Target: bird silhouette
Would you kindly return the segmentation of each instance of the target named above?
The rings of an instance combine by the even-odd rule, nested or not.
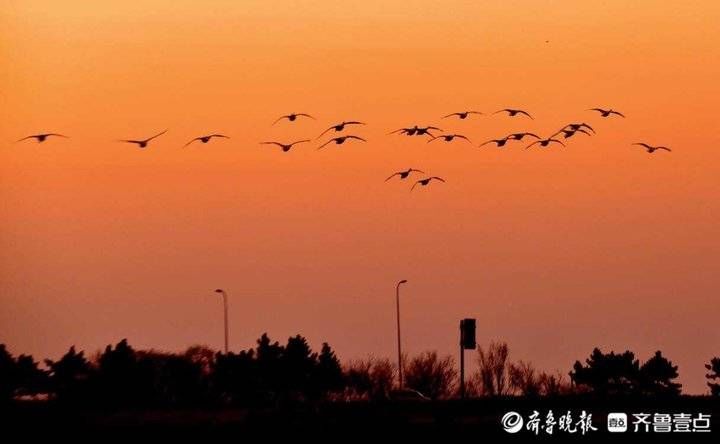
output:
[[[440,134],[442,135],[435,136],[431,136],[432,138],[426,143],[429,143],[439,139],[443,140],[446,142],[450,142],[454,140],[455,138],[462,139],[466,140],[467,142],[472,143],[466,136],[459,134]]]
[[[435,176],[434,176],[423,179],[421,179],[415,182],[411,188],[411,192],[418,184],[422,186],[426,186],[433,180],[437,180],[442,182],[446,182],[443,178]]]
[[[547,147],[551,143],[557,143],[563,146],[565,146],[565,144],[559,140],[556,139],[550,138],[538,140],[532,143],[524,149],[528,149],[533,146],[537,144],[538,144],[542,147]]]
[[[416,125],[410,128],[401,128],[388,134],[394,134],[398,133],[402,135],[413,136],[430,135],[428,136],[434,137],[430,130],[442,131],[443,129],[432,126],[424,127],[420,127]]]
[[[417,127],[416,135],[419,136],[424,135],[428,135],[432,137],[434,137],[434,135],[429,131],[431,130],[442,131],[442,129],[433,126],[430,126],[426,127]]]
[[[499,110],[493,113],[494,114],[505,112],[511,117],[514,117],[519,114],[523,114],[532,119],[534,119],[529,113],[523,110],[519,109],[515,109],[505,108],[506,109]]]
[[[40,134],[30,135],[16,141],[16,143],[19,142],[29,139],[33,138],[37,140],[38,144],[39,143],[45,142],[48,137],[56,136],[55,137],[69,138],[69,137],[61,134],[55,133],[44,133]]]
[[[658,150],[664,150],[669,152],[673,151],[669,148],[664,146],[653,146],[646,143],[640,142],[636,143],[631,144],[633,145],[637,145],[643,147],[647,152],[651,154]]]
[[[166,133],[168,131],[166,128],[166,130],[146,139],[140,140],[118,140],[121,142],[136,144],[137,144],[139,148],[143,148],[147,147],[148,143],[154,139]]]
[[[417,125],[410,128],[401,128],[388,133],[388,135],[394,134],[398,134],[411,136],[415,135],[418,129]]]
[[[442,118],[446,118],[456,116],[460,119],[463,120],[467,118],[470,114],[474,114],[481,115],[484,113],[477,111],[464,111],[460,112],[455,112],[447,115]]]
[[[560,134],[563,134],[563,139],[567,139],[571,137],[576,133],[578,132],[583,133],[589,136],[591,135],[591,133],[582,128],[573,129],[569,128],[567,129],[562,129],[557,132],[551,136],[551,138],[556,136]]]
[[[399,176],[401,180],[405,179],[413,172],[418,172],[424,174],[425,174],[425,172],[421,170],[412,168],[409,168],[408,170],[402,171],[397,172],[388,177],[385,181],[386,182],[396,176]]]
[[[602,117],[608,117],[614,114],[624,118],[626,117],[625,115],[617,111],[611,109],[593,108],[588,110],[599,112]]]
[[[564,129],[568,129],[577,130],[583,128],[585,128],[589,130],[595,134],[595,130],[588,124],[583,122],[581,123],[571,123],[567,125],[560,130],[561,131]]]
[[[332,130],[336,132],[340,132],[344,130],[345,126],[350,125],[365,125],[365,123],[358,121],[344,121],[340,123],[332,126],[327,129],[320,134],[317,138],[321,137],[328,132]]]
[[[281,148],[283,152],[288,152],[293,146],[297,144],[307,142],[311,142],[309,141],[311,140],[307,139],[305,140],[301,140],[286,144],[278,142],[272,141],[261,142],[260,144],[264,144],[275,145]]]
[[[541,139],[542,138],[533,133],[527,132],[522,132],[520,133],[514,133],[507,136],[506,139],[510,140],[514,140],[521,141],[524,137],[528,136],[533,137],[537,139]]]
[[[341,144],[345,143],[346,140],[350,139],[354,139],[359,140],[363,142],[367,142],[366,140],[360,137],[353,135],[348,135],[344,136],[340,136],[329,140],[316,149],[320,150],[327,145],[333,142],[337,145],[341,145]]]
[[[200,141],[204,144],[208,143],[212,138],[229,138],[228,136],[221,134],[212,134],[208,135],[197,137],[191,140],[183,146],[185,147],[191,144],[196,141]]]
[[[495,143],[498,148],[501,148],[505,146],[509,139],[508,138],[505,138],[501,139],[492,139],[485,142],[478,146],[478,148],[491,143]],[[515,139],[518,140],[520,139]]]
[[[280,117],[274,122],[273,121],[273,125],[280,121],[284,119],[288,119],[288,121],[293,122],[299,117],[305,117],[310,118],[316,121],[315,117],[312,116],[306,113],[291,113],[293,114],[284,115]]]

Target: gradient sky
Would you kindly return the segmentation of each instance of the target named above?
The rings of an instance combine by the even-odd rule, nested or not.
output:
[[[282,341],[296,332],[307,336],[315,347],[328,340],[343,360],[374,355],[392,357],[395,352],[394,283],[408,278],[402,294],[404,347],[411,354],[432,348],[456,356],[459,318],[477,317],[479,342],[507,340],[513,358],[529,360],[542,369],[568,372],[574,360],[586,358],[594,346],[621,351],[629,348],[645,360],[658,348],[679,365],[685,391],[706,392],[703,363],[720,354],[718,320],[720,149],[717,128],[720,68],[720,6],[717,1],[390,1],[338,2],[332,1],[7,1],[0,5],[0,339],[14,352],[57,358],[72,344],[90,352],[125,337],[136,347],[180,350],[196,342],[222,347],[221,304],[212,289],[224,287],[230,295],[231,349],[249,348],[263,331]],[[479,142],[524,129],[547,135],[573,120],[593,123],[598,136],[576,135],[566,149],[524,151],[518,142],[505,151],[385,135],[391,130],[416,123],[442,126]],[[344,118],[367,121],[369,126],[352,130],[370,141],[317,150],[303,144],[288,153],[257,144],[263,140],[292,140],[314,136]],[[413,166],[448,179],[409,194],[409,183],[382,182],[390,173]],[[490,112],[507,106],[528,109],[536,120],[487,115],[465,121],[440,120],[444,114],[468,108]],[[41,130],[72,135],[42,144],[13,141]],[[141,138],[169,129],[145,151],[115,141],[120,138]],[[313,113],[319,120],[270,125],[279,115],[295,111]],[[180,149],[191,137],[221,131],[233,138]],[[603,119],[585,109],[599,105],[624,111],[628,119]],[[674,152],[650,155],[628,144],[639,141],[670,146]]]

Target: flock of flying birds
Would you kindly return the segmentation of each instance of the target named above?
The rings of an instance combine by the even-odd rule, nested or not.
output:
[[[584,122],[567,124],[552,135],[544,138],[531,132],[512,133],[504,137],[483,142],[478,147],[494,144],[498,148],[504,148],[508,142],[521,141],[526,138],[535,139],[524,148],[529,149],[533,147],[546,148],[554,144],[565,146],[564,141],[579,133],[591,136],[596,133],[593,127]],[[455,133],[444,133],[440,127],[415,125],[391,131],[388,135],[395,134],[405,136],[428,136],[427,143],[438,141],[449,142],[459,140],[472,144],[471,140],[464,135]],[[424,187],[435,181],[444,183],[445,179],[438,176],[427,176],[424,171],[412,168],[394,173],[385,179],[386,182],[396,177],[405,181],[415,172],[426,176],[413,182],[411,191],[415,189],[418,185]],[[324,130],[315,140],[319,139],[328,134],[332,135],[345,132],[346,128],[367,125],[363,122],[354,120],[340,122]],[[343,134],[328,139],[317,147],[317,151],[331,144],[341,145],[349,141],[368,142],[365,138],[352,134]],[[288,143],[273,141],[262,141],[260,145],[270,145],[279,147],[283,152],[289,152],[296,144],[311,143],[312,139],[304,139]],[[140,148],[146,148],[151,141],[165,134],[166,130],[145,139],[121,139],[117,141],[136,145]],[[34,139],[39,143],[45,142],[50,137],[68,138],[68,136],[56,133],[41,133],[24,137],[16,142]],[[505,108],[491,114],[505,114],[510,117],[522,117],[534,119],[530,113],[521,109]],[[196,142],[205,144],[216,138],[231,138],[223,134],[210,134],[193,138],[184,145],[184,148]],[[291,113],[280,117],[274,121],[272,125],[284,120],[294,122],[301,118],[317,120],[312,115],[305,113]],[[604,118],[614,116],[625,118],[624,114],[614,109],[592,108],[587,111],[594,111]],[[672,151],[669,147],[651,145],[644,142],[634,142],[632,146],[638,146],[651,154],[659,150]],[[464,120],[473,115],[483,115],[478,111],[462,111],[445,115],[442,119],[453,118]]]

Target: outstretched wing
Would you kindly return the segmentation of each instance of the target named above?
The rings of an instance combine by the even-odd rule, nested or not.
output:
[[[446,118],[454,116],[460,116],[464,113],[456,112],[454,113],[453,113],[443,116],[443,118]]]
[[[460,134],[456,134],[454,137],[466,140],[467,141],[470,143],[472,143],[469,138],[468,138],[465,136]]]
[[[497,143],[498,141],[498,139],[494,139],[487,141],[479,145],[478,147],[481,147],[488,144],[493,143]]]
[[[425,172],[421,170],[417,169],[410,168],[409,171],[412,172],[417,172],[425,174]]]
[[[360,125],[366,125],[366,123],[359,121],[346,121],[345,120],[344,125],[349,125],[353,124]]]
[[[316,120],[315,117],[312,116],[306,113],[298,113],[296,115],[298,116],[302,116],[310,118],[314,120]]]
[[[191,140],[182,147],[186,147],[191,144],[195,141],[197,141],[201,139],[200,137],[197,137]]]
[[[264,144],[275,145],[282,148],[286,148],[284,147],[287,146],[281,143],[272,141],[267,141],[265,142],[260,142],[260,144]]]
[[[339,138],[334,138],[327,141],[316,149],[319,150],[326,146],[327,145],[333,142],[337,142],[335,141]]]
[[[289,115],[284,115],[280,117],[275,120],[272,125],[274,125],[280,121],[286,118],[289,118]]]
[[[344,137],[347,139],[354,139],[359,140],[365,142],[367,142],[367,140],[361,137],[353,135],[349,135]]]
[[[167,129],[145,140],[145,142],[148,142],[166,133],[168,131]]]
[[[32,135],[29,136],[27,136],[20,139],[15,142],[15,143],[23,141],[28,139],[35,138],[38,136]]]
[[[636,143],[631,144],[633,145],[636,145],[644,147],[646,149],[651,149],[652,147],[646,143],[640,142]]]
[[[386,182],[396,176],[402,174],[399,172],[397,172],[393,174],[392,175],[385,179],[385,183]]]
[[[507,109],[502,109],[495,112],[492,114],[499,114],[497,113],[508,112],[509,114],[510,110],[510,109],[505,108]]]
[[[617,111],[612,110],[611,109],[610,114],[615,114],[624,118],[626,117],[625,115]]]
[[[423,181],[421,180],[423,179],[416,181],[411,188],[410,192],[411,191],[413,191],[416,186]]]
[[[308,142],[312,141],[308,139],[305,139],[303,140],[296,141],[291,143],[290,146],[294,146],[296,144]]]
[[[227,138],[229,139],[231,137],[221,134],[210,134],[212,135],[207,136],[211,138],[216,137],[223,138]]]
[[[523,110],[517,110],[518,113],[523,114],[530,118],[534,120],[534,118],[527,112]]]
[[[536,144],[540,143],[540,140],[538,140],[534,142],[527,146],[526,147],[525,149],[529,149],[530,148]]]
[[[583,122],[583,123],[580,124],[581,128],[583,126],[585,127],[594,133],[595,133],[594,127],[593,129],[590,125],[587,125],[589,124]]]
[[[553,138],[549,139],[549,142],[553,142],[558,143],[565,147],[566,146],[562,141],[555,139],[551,139]]]
[[[673,151],[669,148],[664,146],[659,146],[657,147],[656,148],[656,149],[661,150],[665,150],[669,152]]]
[[[443,178],[435,176],[434,176],[429,179],[432,179],[438,180],[444,183],[446,182]]]

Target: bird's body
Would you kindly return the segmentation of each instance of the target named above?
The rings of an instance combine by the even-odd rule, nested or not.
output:
[[[542,139],[538,140],[527,146],[525,149],[528,149],[533,146],[537,144],[538,144],[542,147],[547,147],[552,143],[557,143],[563,146],[565,146],[565,144],[559,140],[555,139],[551,137],[552,138]]]
[[[414,127],[406,128],[401,128],[393,131],[387,134],[396,134],[412,136],[416,134],[418,127],[416,126],[412,126]]]
[[[626,116],[620,112],[617,111],[612,109],[593,108],[588,110],[599,112],[601,116],[606,118],[609,117],[614,114],[619,116],[625,118]]]
[[[501,139],[492,139],[485,142],[478,146],[478,148],[491,143],[495,143],[498,148],[501,148],[505,146],[509,139],[508,138],[505,138]],[[518,140],[520,139],[515,139]]]
[[[508,116],[513,117],[514,117],[520,114],[524,115],[532,119],[534,119],[529,113],[523,110],[519,109],[516,109],[507,108],[496,111],[494,114],[496,114],[504,112],[508,114]]]
[[[435,176],[434,176],[423,179],[421,179],[415,182],[412,187],[411,192],[417,185],[426,186],[433,180],[437,180],[444,183],[445,181],[443,178]]]
[[[428,135],[434,137],[430,131],[433,130],[442,131],[442,129],[435,127],[431,126],[425,127],[421,127],[414,125],[413,127],[407,128],[401,128],[388,134],[398,134],[410,136],[415,136]]]
[[[363,142],[367,142],[366,140],[360,137],[353,135],[348,135],[344,136],[341,136],[330,139],[319,147],[318,146],[318,150],[321,149],[327,145],[334,142],[337,145],[341,145],[347,141],[349,139],[353,139],[358,140]]]
[[[419,136],[424,135],[428,135],[432,137],[434,137],[434,135],[429,131],[431,130],[442,131],[442,129],[433,126],[429,126],[427,127],[417,127],[417,130],[415,135]]]
[[[563,138],[566,139],[570,138],[578,132],[583,133],[589,136],[592,134],[582,128],[573,129],[569,128],[566,129],[562,129],[556,133],[551,136],[552,137],[556,136],[560,134],[563,134]]]
[[[307,139],[305,140],[301,140],[297,141],[287,144],[282,143],[273,141],[262,142],[259,144],[271,145],[275,145],[281,148],[283,152],[288,152],[295,145],[300,143],[311,142],[309,141],[311,140]]]
[[[432,138],[426,143],[434,142],[432,141],[439,140],[443,140],[446,142],[450,142],[454,140],[456,138],[465,140],[470,143],[471,143],[470,138],[469,140],[466,136],[459,134],[442,134],[438,136],[432,136]]]
[[[199,141],[204,144],[208,143],[212,138],[229,138],[228,136],[221,134],[209,134],[211,135],[207,135],[194,138],[184,145],[185,147],[191,144],[196,141]]]
[[[583,123],[571,123],[562,128],[558,133],[563,130],[565,129],[578,130],[582,128],[585,128],[589,130],[593,133],[595,133],[595,131],[591,126],[586,123],[582,122]]]
[[[444,118],[453,117],[455,116],[462,120],[463,120],[469,117],[469,115],[474,114],[480,115],[484,113],[477,111],[463,111],[461,112],[457,112],[449,114],[443,117]]]
[[[537,139],[541,139],[542,138],[533,133],[527,132],[524,132],[520,133],[514,133],[507,136],[506,139],[511,140],[521,141],[524,137],[528,136],[533,137]]]
[[[332,130],[336,132],[340,132],[344,130],[347,125],[365,125],[365,123],[358,121],[344,121],[340,123],[332,126],[327,129],[320,134],[317,138],[321,137],[328,132]]]
[[[292,122],[296,121],[298,117],[305,117],[310,118],[316,121],[315,117],[312,116],[306,113],[291,113],[291,114],[280,116],[274,123],[273,121],[273,125],[280,121],[284,119],[286,119],[291,122]]]
[[[29,139],[34,138],[39,143],[46,141],[48,137],[56,137],[69,138],[69,137],[61,134],[55,133],[42,133],[40,134],[30,135],[16,141],[16,142],[20,142]]]
[[[416,172],[423,173],[424,175],[424,171],[412,168],[409,168],[408,170],[402,171],[397,172],[388,177],[385,181],[386,182],[396,176],[399,176],[400,180],[406,179],[412,172]]]
[[[120,140],[120,142],[131,143],[133,144],[137,144],[139,148],[145,148],[148,146],[149,142],[158,137],[166,133],[168,131],[166,130],[164,131],[159,133],[153,136],[146,139],[136,140],[128,139],[130,140]]]
[[[673,151],[669,148],[664,146],[653,146],[646,143],[640,142],[636,143],[631,144],[643,147],[647,152],[651,154],[658,150],[664,150],[669,152]]]

